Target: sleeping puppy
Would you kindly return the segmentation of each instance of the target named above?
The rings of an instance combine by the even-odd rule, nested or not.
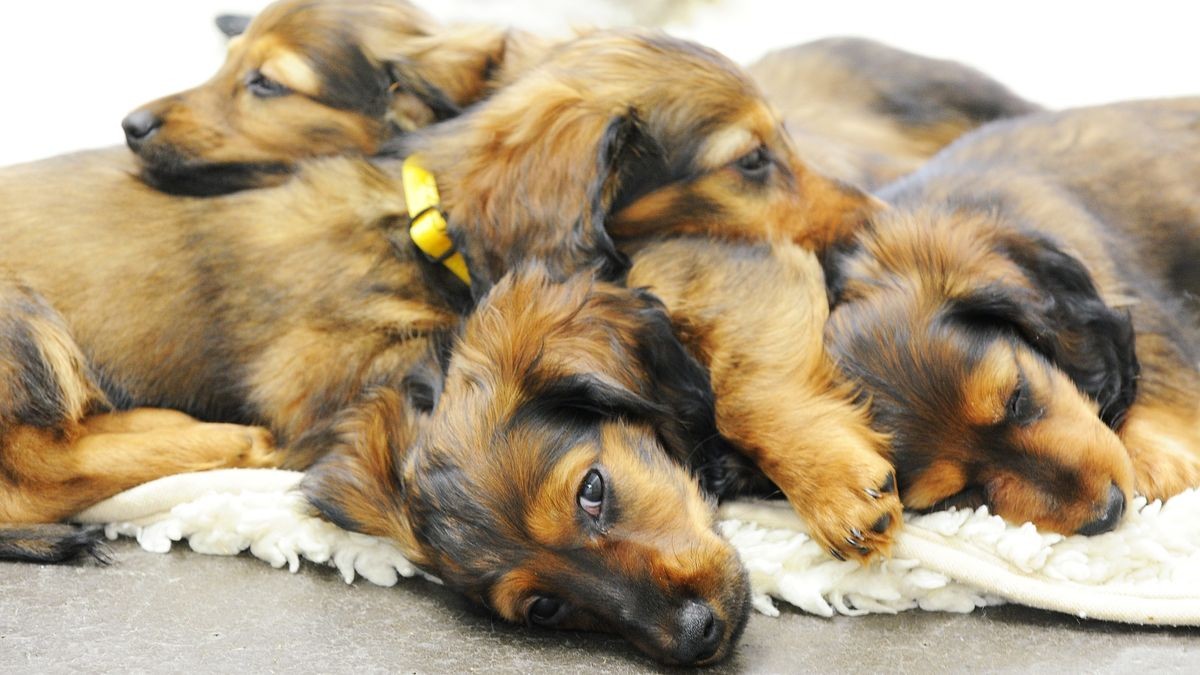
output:
[[[1036,116],[989,126],[950,148],[914,175],[881,191],[893,208],[876,216],[856,247],[834,263],[833,293],[837,302],[826,335],[846,372],[860,383],[879,427],[890,434],[904,504],[917,509],[985,504],[1002,517],[1066,534],[1097,534],[1115,528],[1133,492],[1159,500],[1200,482],[1200,338],[1196,300],[1200,285],[1193,270],[1200,239],[1200,98],[1123,104]]]
[[[395,135],[456,115],[461,108],[482,98],[492,81],[536,41],[530,35],[482,26],[443,27],[406,0],[279,0],[249,22],[228,16],[218,22],[224,31],[240,33],[230,42],[225,63],[204,85],[151,102],[129,114],[122,123],[127,143],[142,161],[144,179],[161,190],[185,194],[204,195],[278,183],[304,158],[340,154],[374,154]]]
[[[925,57],[862,38],[842,37],[822,39],[771,52],[746,68],[783,117],[801,153],[831,175],[861,187],[875,189],[910,172],[961,135],[988,122],[1028,114],[1041,108],[1024,100],[985,74],[956,62]]]

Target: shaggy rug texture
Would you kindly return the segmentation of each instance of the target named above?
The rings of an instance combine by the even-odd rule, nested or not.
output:
[[[1031,524],[1014,526],[982,509],[907,516],[890,559],[867,566],[833,560],[806,535],[804,525],[784,502],[733,502],[721,507],[719,530],[736,547],[750,574],[755,608],[765,615],[778,616],[777,600],[821,616],[890,613],[911,610],[969,612],[977,607],[1012,602],[1087,618],[1141,624],[1200,625],[1200,492],[1192,490],[1163,503],[1136,498],[1117,530],[1091,538],[1038,532]],[[394,586],[401,577],[425,576],[387,540],[345,531],[317,517],[296,489],[303,473],[274,470],[223,470],[172,476],[131,489],[81,513],[76,522],[105,524],[108,537],[133,536],[146,551],[165,552],[184,539],[199,554],[235,555],[246,551],[276,567],[298,571],[302,559],[335,567],[349,584],[360,576],[379,586]]]

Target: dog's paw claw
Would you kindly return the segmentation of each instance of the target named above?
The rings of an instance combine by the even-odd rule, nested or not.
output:
[[[871,526],[871,531],[880,534],[886,532],[890,525],[892,520],[891,514],[884,514]]]
[[[865,563],[877,556],[884,556],[889,553],[895,531],[901,522],[902,506],[898,495],[894,469],[885,459],[879,459],[855,470],[832,474],[826,484],[820,500],[808,500],[803,509],[801,500],[795,501],[798,509],[809,524],[813,539],[827,549],[837,560],[854,560]],[[837,485],[832,479],[833,474],[837,476]]]

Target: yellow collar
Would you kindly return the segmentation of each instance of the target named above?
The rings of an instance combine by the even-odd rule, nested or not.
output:
[[[470,287],[470,277],[464,258],[455,248],[453,241],[447,231],[447,224],[444,213],[440,210],[440,198],[435,176],[422,166],[419,156],[414,155],[407,158],[402,165],[402,180],[410,222],[410,236],[418,248],[433,262],[442,264]]]

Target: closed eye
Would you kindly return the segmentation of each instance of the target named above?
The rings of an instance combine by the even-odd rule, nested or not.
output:
[[[761,145],[750,152],[737,159],[734,163],[739,172],[748,179],[755,180],[763,180],[773,164],[770,152],[766,146]]]
[[[255,70],[247,74],[246,83],[247,90],[257,97],[262,98],[270,98],[283,96],[291,93],[291,89],[284,85],[266,76],[260,71]]]
[[[1026,426],[1041,418],[1046,409],[1038,404],[1023,372],[1018,378],[1017,384],[1006,403],[1005,414],[1005,421],[1018,426]]]

